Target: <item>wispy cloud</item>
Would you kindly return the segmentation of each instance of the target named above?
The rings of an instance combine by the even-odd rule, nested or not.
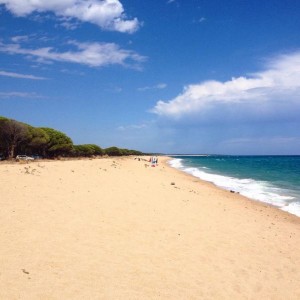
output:
[[[192,23],[197,24],[203,23],[207,21],[207,18],[203,17],[199,17],[201,18],[195,19],[193,20]]]
[[[26,98],[30,99],[37,98],[41,98],[43,97],[35,93],[21,92],[0,92],[0,98],[8,99],[11,98]]]
[[[156,89],[165,89],[167,86],[167,84],[163,83],[158,84],[153,86],[147,86],[139,88],[137,90],[142,92],[143,91],[151,90]]]
[[[19,17],[23,17],[35,12],[41,13],[42,12],[51,12],[60,17],[78,20],[82,22],[87,22],[95,24],[105,30],[109,30],[122,32],[133,33],[139,28],[140,24],[137,18],[131,19],[127,19],[122,3],[118,0],[41,0],[37,1],[25,0],[0,0],[0,4],[2,4],[13,14]]]
[[[234,78],[226,82],[214,81],[209,81],[186,86],[181,94],[168,101],[158,101],[152,111],[159,115],[176,119],[181,119],[192,115],[197,116],[198,120],[206,120],[215,116],[221,120],[229,117],[233,119],[241,118],[245,115],[253,114],[251,117],[273,115],[287,111],[299,110],[300,106],[300,52],[296,52],[289,54],[275,57],[268,61],[264,70],[244,77]]]
[[[10,39],[15,43],[25,42],[29,40],[29,36],[25,35],[20,35],[22,36],[15,36]]]
[[[143,129],[148,127],[148,125],[144,124],[134,124],[132,125],[120,126],[116,129],[121,131],[132,130],[138,130]]]
[[[63,73],[73,75],[83,76],[86,74],[83,72],[77,71],[77,70],[61,69],[60,72]]]
[[[15,78],[29,79],[36,80],[44,80],[47,78],[32,75],[24,74],[14,73],[12,72],[0,71],[0,76],[3,76]]]
[[[0,42],[0,52],[4,52],[8,54],[16,54],[28,56],[36,59],[40,62],[53,62],[53,61],[74,63],[86,65],[92,67],[100,67],[108,65],[116,64],[128,67],[136,68],[140,68],[140,63],[147,59],[133,51],[122,49],[117,45],[113,43],[82,43],[74,41],[69,41],[70,50],[68,51],[61,52],[51,47],[46,47],[34,49],[24,48],[18,44],[4,44]]]

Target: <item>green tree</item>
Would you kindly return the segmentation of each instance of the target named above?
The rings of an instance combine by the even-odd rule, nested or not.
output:
[[[104,152],[102,148],[97,145],[93,144],[88,144],[93,150],[94,151],[93,155],[100,155],[102,156]]]
[[[26,152],[30,152],[32,154],[36,154],[45,155],[45,149],[46,149],[49,142],[50,142],[50,138],[46,131],[41,128],[37,128],[35,127],[29,126],[30,139],[27,144],[26,147]]]
[[[108,148],[107,148],[104,150],[105,154],[106,154],[110,156],[121,156],[123,155],[121,149],[117,147],[113,146]]]
[[[2,125],[3,127],[4,122],[8,120],[7,118],[0,116],[0,155],[5,156],[7,156],[6,146],[5,142],[2,137],[1,131]]]
[[[44,154],[47,156],[51,157],[55,157],[61,155],[69,155],[71,152],[73,148],[73,143],[70,137],[69,137],[65,134],[57,130],[50,128],[43,127],[39,129],[41,129],[46,133],[49,138],[49,140],[45,146],[45,149]]]
[[[103,155],[103,150],[98,146],[94,144],[85,144],[81,145],[74,145],[73,148],[73,155],[77,157],[82,157],[80,156],[86,157],[90,157],[96,155]]]
[[[94,154],[94,150],[88,145],[74,145],[73,148],[73,155],[77,157],[89,157],[93,155]]]
[[[4,154],[10,159],[14,157],[16,148],[30,139],[30,134],[27,125],[11,119],[7,119],[2,117],[0,121],[0,143],[2,146],[0,147],[4,149]]]
[[[12,159],[16,153],[23,154],[37,154],[50,157],[53,157],[61,155],[65,156],[69,155],[76,156],[86,156],[88,157],[96,155],[103,155],[104,153],[110,156],[135,155],[143,155],[140,151],[119,148],[115,146],[103,149],[97,145],[93,144],[73,145],[72,139],[64,133],[51,128],[42,127],[38,128],[10,119],[0,116],[0,156],[4,156]]]

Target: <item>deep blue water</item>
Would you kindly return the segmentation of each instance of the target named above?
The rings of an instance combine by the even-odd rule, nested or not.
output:
[[[219,155],[199,156],[192,156],[176,155],[170,163],[172,166],[207,181],[212,182],[216,185],[225,189],[232,190],[253,199],[269,203],[293,214],[300,216],[300,156],[223,156]]]

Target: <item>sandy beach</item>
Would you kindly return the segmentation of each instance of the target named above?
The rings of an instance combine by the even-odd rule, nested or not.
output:
[[[167,158],[160,158],[158,167],[149,167],[147,162],[129,157],[58,161],[43,161],[26,164],[0,164],[0,204],[0,299],[42,299],[198,299],[300,299],[300,219],[270,206],[247,199],[235,193],[219,189],[208,183],[173,169],[166,164]]]

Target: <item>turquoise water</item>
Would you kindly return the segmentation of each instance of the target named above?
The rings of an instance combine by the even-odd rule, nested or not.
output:
[[[174,167],[204,180],[211,182],[220,187],[228,190],[232,190],[250,198],[271,204],[300,217],[300,156],[223,156],[219,155],[199,156],[192,156],[176,155],[172,161],[170,161],[170,165]]]

